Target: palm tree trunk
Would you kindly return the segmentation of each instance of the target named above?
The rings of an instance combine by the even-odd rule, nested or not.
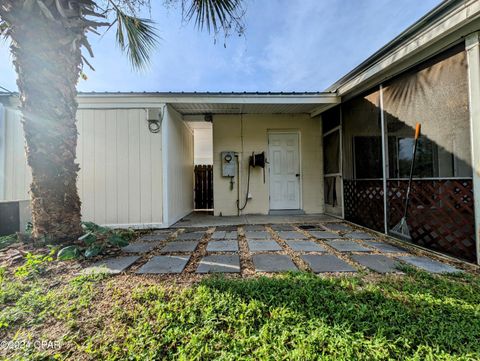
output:
[[[23,6],[24,1],[10,0],[0,11],[0,16],[8,21],[10,27],[11,49],[18,78],[17,83],[20,94],[20,107],[23,117],[23,126],[26,142],[26,152],[27,160],[32,172],[32,181],[30,189],[34,239],[46,238],[50,241],[62,243],[73,241],[82,233],[81,224],[81,204],[78,194],[76,183],[79,166],[75,163],[77,140],[76,113],[78,105],[76,101],[76,86],[81,68],[80,36],[72,29],[67,28],[58,21],[47,19],[37,6],[27,10]]]

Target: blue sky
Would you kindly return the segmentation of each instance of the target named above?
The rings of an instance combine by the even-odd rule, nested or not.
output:
[[[164,8],[165,1],[152,0],[151,15],[162,39],[152,58],[150,69],[139,73],[132,70],[127,60],[116,47],[114,41],[115,32],[111,31],[101,38],[92,35],[90,39],[96,56],[91,61],[97,71],[85,70],[89,80],[79,82],[79,90],[86,91],[322,91],[438,4],[438,0],[246,0],[246,32],[244,37],[231,36],[226,41],[226,48],[222,36],[215,41],[211,35],[197,31],[192,24],[182,24],[179,8],[172,7]],[[0,44],[0,85],[11,90],[16,90],[15,77],[7,44]]]

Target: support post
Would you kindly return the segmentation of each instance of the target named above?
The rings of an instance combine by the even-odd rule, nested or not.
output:
[[[466,36],[466,48],[468,68],[469,92],[470,123],[471,135],[471,151],[472,163],[473,183],[474,201],[475,223],[476,254],[477,264],[480,264],[480,32],[476,32]]]
[[[339,112],[340,116],[340,129],[339,133],[340,137],[339,142],[340,156],[339,163],[339,168],[341,175],[340,174],[341,196],[342,202],[341,206],[342,208],[341,215],[342,219],[345,219],[345,210],[344,189],[344,165],[343,156],[344,152],[343,145],[344,141],[343,140],[344,131],[343,122],[343,109],[341,105],[340,106]]]
[[[5,191],[5,187],[6,179],[5,180],[6,172],[5,166],[6,162],[6,109],[0,101],[0,200],[4,200],[6,197]]]
[[[388,143],[388,130],[386,122],[384,115],[383,106],[383,87],[380,83],[379,92],[379,100],[381,131],[382,157],[382,161],[383,179],[382,178],[384,197],[383,201],[384,207],[384,232],[387,236],[388,232],[388,195],[387,178],[389,174],[389,170]]]

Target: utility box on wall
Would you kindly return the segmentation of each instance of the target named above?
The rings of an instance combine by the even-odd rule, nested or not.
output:
[[[235,156],[235,152],[231,151],[223,151],[225,152],[221,152],[222,168],[222,176],[227,177],[235,177],[236,175],[236,167]]]

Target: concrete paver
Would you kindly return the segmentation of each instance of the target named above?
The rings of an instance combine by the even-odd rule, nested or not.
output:
[[[261,254],[252,256],[254,265],[256,272],[282,272],[287,271],[298,270],[297,268],[289,256],[285,255],[273,254]]]
[[[240,273],[240,259],[238,255],[211,255],[203,258],[200,262],[198,267],[196,271],[198,273]]]
[[[339,272],[356,272],[356,269],[347,263],[336,256],[332,255],[302,255],[301,257],[310,267],[314,273]]]
[[[190,256],[182,256],[166,255],[161,256],[154,256],[136,272],[139,274],[158,274],[181,273],[184,269],[189,260]]]

